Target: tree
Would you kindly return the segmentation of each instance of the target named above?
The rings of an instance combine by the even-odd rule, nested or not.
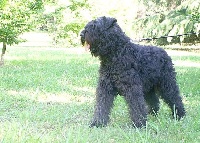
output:
[[[44,11],[40,21],[42,26],[41,30],[47,30],[49,34],[53,36],[55,44],[58,46],[60,45],[58,44],[70,46],[75,46],[81,43],[78,37],[79,32],[84,26],[86,22],[82,15],[83,11],[88,11],[89,9],[88,0],[69,0],[64,2],[64,5],[63,3],[59,3],[59,0],[54,0],[56,1],[51,1],[47,3],[45,3],[46,6],[49,10]]]
[[[76,46],[80,44],[79,39],[79,33],[86,23],[91,20],[100,16],[109,16],[117,18],[120,25],[126,33],[128,35],[133,38],[155,37],[164,36],[183,34],[188,32],[199,33],[199,27],[200,29],[199,20],[200,2],[196,0],[175,0],[177,1],[170,0],[116,0],[103,1],[85,0],[71,0],[61,1],[65,4],[59,4],[59,0],[47,0],[44,5],[51,5],[49,6],[55,10],[47,13],[43,13],[41,18],[42,28],[48,31],[52,35],[57,46],[60,44],[70,46]],[[178,42],[193,42],[198,41],[200,35],[190,35],[171,39],[167,38],[160,40],[156,40],[157,44],[166,44]],[[138,2],[138,1],[142,2],[142,4]]]
[[[189,35],[185,36],[175,37],[171,37],[163,39],[159,39],[155,42],[160,45],[164,44],[175,43],[183,42],[187,43],[191,43],[200,42],[200,33],[199,35],[200,29],[200,20],[199,22],[200,14],[200,2],[195,0],[191,0],[181,1],[160,0],[160,1],[165,2],[165,7],[162,6],[154,2],[154,5],[157,5],[156,11],[151,10],[146,13],[146,17],[138,18],[135,25],[133,26],[133,30],[137,32],[134,32],[139,34],[134,36],[139,37],[154,37],[167,36],[182,35],[188,33],[196,33],[196,35],[194,34]],[[153,1],[155,0],[150,0]]]
[[[93,19],[104,15],[107,16],[111,16],[116,17],[125,30],[126,31],[127,31],[129,35],[131,32],[130,28],[132,23],[134,18],[133,14],[136,10],[136,6],[133,8],[132,6],[137,4],[133,1],[138,1],[136,0],[110,0],[105,2],[105,1],[83,0],[69,0],[65,1],[65,3],[59,5],[59,0],[56,3],[54,0],[53,4],[47,3],[55,10],[48,13],[44,13],[43,17],[41,18],[41,22],[43,22],[42,30],[43,26],[54,38],[57,46],[60,44],[70,46],[75,46],[80,45],[79,33],[83,27],[84,27],[87,22]],[[54,18],[54,21],[50,20]],[[42,19],[46,19],[47,20],[42,20]]]
[[[4,57],[6,50],[6,46],[8,45],[17,44],[20,42],[24,41],[24,40],[19,38],[20,35],[25,32],[29,31],[34,27],[36,26],[36,15],[38,11],[43,9],[43,5],[42,0],[38,0],[34,1],[30,0],[19,0],[21,1],[15,0],[2,0],[3,2],[3,6],[1,3],[0,12],[0,42],[4,43],[3,44],[2,52],[1,54],[0,65],[3,65],[4,63]]]
[[[0,0],[0,9],[2,9],[5,5],[7,2],[7,0]]]

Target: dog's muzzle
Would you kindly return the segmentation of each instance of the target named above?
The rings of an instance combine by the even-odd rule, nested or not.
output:
[[[85,30],[84,30],[80,33],[81,39],[81,43],[84,47],[85,43]]]
[[[85,38],[85,34],[86,32],[87,31],[83,30],[80,35],[81,37],[81,42],[82,46],[84,46],[86,51],[89,51],[90,50],[90,46],[87,42]]]

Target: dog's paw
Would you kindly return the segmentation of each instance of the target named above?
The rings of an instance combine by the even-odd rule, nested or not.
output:
[[[101,122],[99,121],[95,120],[91,122],[89,126],[90,128],[94,127],[98,127],[96,128],[101,127],[99,128],[104,127],[107,125],[103,122]]]

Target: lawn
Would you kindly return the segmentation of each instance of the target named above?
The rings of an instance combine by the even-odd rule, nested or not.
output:
[[[172,57],[177,73],[177,79],[186,109],[187,113],[186,117],[180,121],[172,120],[170,111],[166,104],[161,101],[161,108],[158,117],[148,116],[147,128],[137,129],[132,127],[130,119],[128,117],[128,109],[122,97],[117,97],[114,108],[111,114],[111,121],[107,127],[101,128],[89,128],[88,126],[93,114],[95,99],[95,90],[97,83],[99,61],[86,52],[81,49],[43,48],[19,47],[15,48],[9,47],[5,57],[5,65],[0,68],[0,143],[191,143],[200,143],[200,63],[200,53],[173,51],[168,51]]]

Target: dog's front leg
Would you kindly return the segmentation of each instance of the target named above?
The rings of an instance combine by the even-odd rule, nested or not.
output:
[[[130,115],[132,120],[135,127],[141,127],[146,125],[147,117],[147,111],[146,106],[142,89],[142,86],[138,85],[132,85],[132,87],[126,87],[126,91],[125,89],[124,92],[123,91],[125,98],[126,102],[128,103]]]
[[[113,86],[109,77],[107,77],[101,76],[99,79],[98,86],[96,92],[96,105],[95,109],[94,116],[92,123],[91,122],[90,127],[97,126],[95,127],[99,127],[106,126],[109,120],[109,116],[110,112],[111,109],[113,104],[114,98],[116,95],[116,91]]]

